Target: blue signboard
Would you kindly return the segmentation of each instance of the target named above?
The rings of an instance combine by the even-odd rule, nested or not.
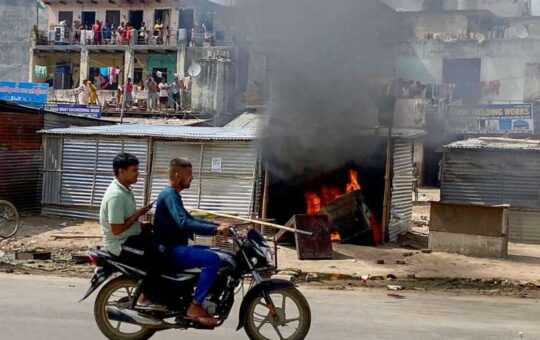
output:
[[[17,103],[18,104],[38,108],[42,108],[47,101],[49,87],[47,83],[30,83],[18,82],[0,81],[0,99]]]
[[[64,103],[57,103],[55,104],[47,104],[45,107],[46,110],[55,112],[68,114],[96,118],[101,118],[102,112],[101,106],[97,105],[76,104]]]
[[[506,133],[521,134],[532,134],[534,131],[534,124],[532,104],[494,104],[475,107],[450,106],[448,111],[447,130],[454,133],[477,134],[502,134]]]

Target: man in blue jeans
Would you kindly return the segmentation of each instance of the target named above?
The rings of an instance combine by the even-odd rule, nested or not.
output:
[[[188,189],[193,178],[191,162],[180,159],[173,159],[170,164],[169,171],[170,186],[166,187],[160,194],[157,201],[154,224],[154,233],[159,242],[169,247],[174,267],[179,270],[191,268],[202,268],[193,301],[188,310],[186,317],[207,326],[215,326],[217,321],[201,307],[215,279],[221,264],[219,256],[207,247],[195,246],[189,246],[188,242],[195,234],[212,236],[218,234],[226,235],[230,226],[226,224],[216,224],[206,220],[195,218],[184,208],[180,193],[183,189]]]

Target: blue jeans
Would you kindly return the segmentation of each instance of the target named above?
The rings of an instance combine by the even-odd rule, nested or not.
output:
[[[216,277],[221,265],[221,261],[218,255],[207,247],[198,245],[194,246],[177,246],[172,249],[172,255],[173,265],[175,270],[181,270],[193,268],[201,268],[201,271],[195,292],[194,299],[196,303],[202,304],[206,297]]]

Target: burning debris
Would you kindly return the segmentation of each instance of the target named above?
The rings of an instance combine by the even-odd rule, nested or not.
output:
[[[307,210],[305,214],[309,215],[326,214],[330,217],[332,231],[330,235],[331,242],[337,242],[365,244],[373,245],[382,243],[382,233],[380,224],[373,215],[365,203],[361,193],[361,186],[358,178],[359,172],[354,169],[349,169],[348,174],[349,181],[345,186],[345,191],[336,186],[328,185],[323,185],[319,192],[311,190],[305,192],[305,197]],[[370,231],[371,235],[366,238],[365,233]]]

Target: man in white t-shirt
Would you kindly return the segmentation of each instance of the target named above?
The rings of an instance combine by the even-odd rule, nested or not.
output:
[[[160,110],[167,109],[168,105],[168,91],[169,87],[167,83],[165,82],[164,78],[161,78],[161,80],[159,84],[159,100]]]

